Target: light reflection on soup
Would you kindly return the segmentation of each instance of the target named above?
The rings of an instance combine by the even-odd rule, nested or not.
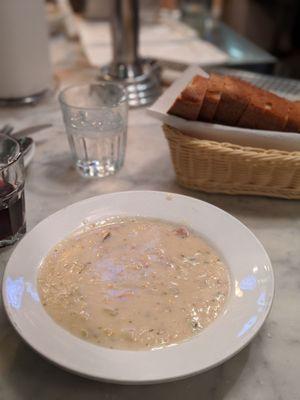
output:
[[[221,311],[228,296],[230,285],[229,273],[226,267],[211,247],[202,239],[184,226],[178,226],[159,220],[136,217],[134,218],[116,218],[96,223],[83,230],[76,232],[55,246],[44,260],[39,271],[38,284],[41,301],[49,315],[60,325],[73,334],[93,343],[110,348],[134,350],[152,349],[177,343],[198,333],[215,319]]]

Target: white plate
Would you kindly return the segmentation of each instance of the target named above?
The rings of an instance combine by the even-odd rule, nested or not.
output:
[[[244,347],[260,329],[271,307],[274,289],[274,279],[270,261],[262,245],[248,229],[236,219],[225,212],[207,203],[188,197],[174,194],[170,195],[162,192],[139,191],[115,193],[91,198],[70,206],[45,219],[23,238],[14,251],[6,267],[3,283],[3,294],[6,311],[12,323],[20,335],[38,352],[53,362],[69,370],[92,378],[125,383],[151,383],[176,379],[204,371],[225,361]],[[56,324],[47,314],[41,304],[37,292],[37,272],[42,259],[54,245],[85,221],[104,218],[113,215],[137,215],[159,218],[178,223],[186,224],[203,236],[215,247],[230,268],[232,283],[231,295],[226,305],[224,313],[202,332],[190,340],[175,346],[153,351],[134,351],[114,350],[91,344],[74,336]]]

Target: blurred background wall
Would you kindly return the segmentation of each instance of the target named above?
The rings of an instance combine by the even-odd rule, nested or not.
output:
[[[281,74],[300,78],[300,0],[223,0],[223,4],[222,19],[235,30],[251,40],[258,45],[278,57],[280,61],[277,68],[280,69]]]

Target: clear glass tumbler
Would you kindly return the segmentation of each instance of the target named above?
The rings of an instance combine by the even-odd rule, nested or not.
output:
[[[82,176],[87,177],[104,177],[116,173],[122,166],[124,162],[127,132],[127,120],[128,108],[126,92],[122,86],[116,83],[94,83],[77,86],[68,87],[61,92],[59,98],[67,134],[73,158],[77,169]]]
[[[18,142],[9,136],[0,134],[0,247],[12,244],[23,236],[26,230],[25,215],[24,184],[24,170],[23,159]]]

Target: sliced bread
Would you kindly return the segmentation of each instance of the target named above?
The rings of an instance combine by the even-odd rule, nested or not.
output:
[[[287,122],[289,103],[288,101],[274,94],[255,87],[254,86],[250,101],[238,122],[238,126],[253,129],[258,129],[280,131],[284,130]]]
[[[296,101],[290,103],[289,113],[286,126],[285,127],[285,131],[290,132],[296,132],[300,133],[300,101]]]
[[[214,117],[214,121],[218,123],[233,126],[237,124],[241,116],[245,110],[250,101],[253,90],[253,86],[239,79],[225,75],[224,80],[224,85],[219,103]]]
[[[221,94],[223,90],[224,82],[224,77],[216,74],[211,74],[209,81],[208,79],[208,84],[206,92],[201,109],[198,116],[198,120],[208,122],[212,122],[216,112],[219,103],[221,98]]]
[[[207,88],[208,83],[208,79],[201,76],[195,76],[189,84],[176,99],[175,101],[167,113],[174,115],[190,120],[197,120],[198,115],[200,110],[202,106],[203,101]]]
[[[192,80],[176,99],[168,113],[190,120],[197,120],[247,128],[279,131],[300,132],[300,101],[292,102],[250,84],[234,77],[212,74],[209,79],[199,76],[195,76]]]

